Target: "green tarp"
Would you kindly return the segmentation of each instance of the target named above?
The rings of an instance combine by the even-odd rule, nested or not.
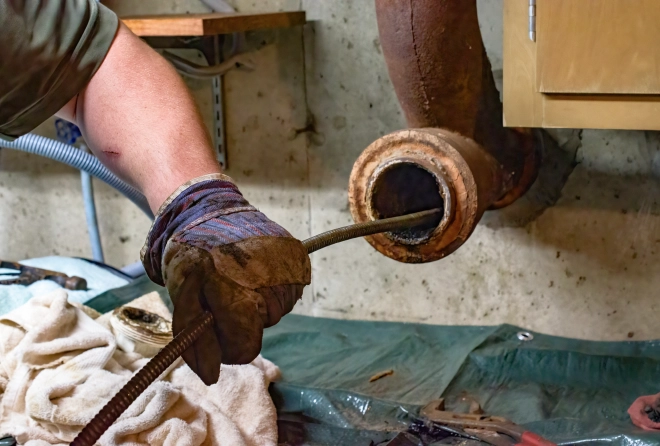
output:
[[[374,432],[405,428],[422,405],[441,396],[447,398],[447,410],[463,411],[469,401],[477,401],[487,414],[503,416],[559,443],[605,443],[619,445],[660,445],[660,434],[644,432],[630,423],[626,410],[639,395],[660,393],[660,342],[590,342],[533,333],[532,341],[520,341],[517,335],[522,329],[508,325],[493,327],[456,327],[395,323],[331,320],[290,315],[266,332],[262,354],[279,365],[283,373],[283,381],[275,384],[272,392],[280,412],[298,415],[284,426],[304,432],[305,444],[368,444],[383,440]],[[391,369],[393,374],[371,383],[370,376]]]
[[[471,401],[477,401],[486,413],[505,417],[557,442],[565,444],[578,443],[625,445],[660,445],[660,434],[644,432],[630,423],[626,410],[639,395],[660,393],[660,342],[595,342],[561,338],[534,333],[531,341],[521,341],[517,336],[522,329],[507,325],[491,327],[439,326],[400,323],[347,321],[289,315],[276,326],[266,330],[262,354],[282,368],[283,380],[272,386],[271,393],[278,408],[282,440],[292,444],[325,445],[358,444],[377,444],[393,437],[395,431],[407,429],[421,406],[434,399],[445,396],[448,410],[463,411]],[[104,312],[148,291],[158,290],[164,299],[169,300],[163,289],[143,280],[97,297],[90,305]],[[392,369],[394,373],[370,383],[370,376]]]

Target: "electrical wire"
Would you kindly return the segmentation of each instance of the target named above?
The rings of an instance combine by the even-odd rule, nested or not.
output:
[[[253,70],[254,66],[247,55],[235,55],[224,61],[216,65],[208,66],[203,66],[189,61],[165,50],[162,54],[164,58],[168,60],[180,73],[193,78],[202,79],[211,79],[217,76],[224,75],[229,71],[236,68],[242,68],[248,70]]]

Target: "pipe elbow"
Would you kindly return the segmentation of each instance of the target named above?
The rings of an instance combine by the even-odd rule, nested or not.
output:
[[[485,210],[507,206],[523,195],[536,180],[540,157],[535,148],[534,136],[527,130],[504,128],[502,106],[479,30],[476,0],[375,0],[381,45],[393,86],[410,130],[396,132],[379,139],[366,149],[356,162],[350,179],[349,198],[354,219],[359,222],[417,211],[420,202],[433,207],[441,200],[445,213],[436,227],[424,234],[400,235],[390,233],[369,237],[369,242],[382,253],[397,260],[412,263],[433,261],[446,256],[465,242],[476,226]]]

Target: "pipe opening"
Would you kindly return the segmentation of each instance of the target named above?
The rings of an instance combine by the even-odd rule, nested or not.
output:
[[[386,234],[396,241],[405,244],[417,244],[422,243],[429,239],[434,231],[443,220],[445,209],[445,203],[440,186],[435,176],[425,169],[416,164],[408,162],[398,162],[387,167],[376,176],[372,185],[371,206],[373,217],[378,219],[398,216],[438,208],[443,210],[427,223],[401,231],[393,231]]]

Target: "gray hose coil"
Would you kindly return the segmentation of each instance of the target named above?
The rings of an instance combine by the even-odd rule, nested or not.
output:
[[[8,148],[42,156],[55,160],[88,173],[104,182],[117,190],[139,207],[153,221],[154,216],[144,195],[136,189],[119,178],[108,169],[94,156],[74,147],[52,139],[33,134],[27,134],[13,141],[0,140],[0,147]]]

